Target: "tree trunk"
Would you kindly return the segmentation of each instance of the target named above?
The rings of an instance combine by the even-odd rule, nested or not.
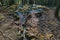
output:
[[[57,5],[57,7],[55,12],[55,16],[59,21],[59,14],[60,4],[60,0],[58,0]]]
[[[15,2],[14,0],[9,0],[9,5],[13,5]]]

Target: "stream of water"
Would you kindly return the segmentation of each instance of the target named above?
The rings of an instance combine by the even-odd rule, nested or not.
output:
[[[24,24],[25,19],[23,15],[23,13],[19,12],[17,12],[17,13],[20,18],[21,25],[22,24]]]
[[[20,22],[22,25],[24,24],[25,25],[26,18],[25,18],[26,15],[25,16],[23,15],[24,13],[23,12],[16,12],[20,18]],[[27,38],[25,37],[25,33],[26,33],[26,27],[25,26],[22,26],[25,29],[23,30],[23,34],[22,34],[24,39],[23,40],[27,40]],[[37,13],[43,10],[42,9],[38,9],[38,10],[30,10],[29,12],[31,12],[31,13]],[[39,11],[39,10],[41,10]],[[26,13],[25,14],[26,14]]]
[[[22,25],[25,24],[25,16],[24,18],[23,13],[19,12],[17,12],[18,16],[20,17],[20,21]],[[27,40],[25,36],[26,28],[22,26],[24,28],[23,33],[24,34],[22,34],[24,39],[22,40]]]

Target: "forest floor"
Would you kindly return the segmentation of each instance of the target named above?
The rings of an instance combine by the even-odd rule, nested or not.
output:
[[[38,37],[42,39],[37,39],[37,40],[42,40],[43,39],[43,40],[46,39],[46,40],[49,40],[51,36],[49,36],[49,34],[52,34],[54,37],[53,36],[51,40],[60,40],[60,24],[59,21],[54,17],[54,10],[49,10],[46,15],[46,13],[42,13],[42,16],[40,17],[39,22],[35,22],[35,20],[33,20],[33,18],[29,19],[27,22],[28,27],[27,28],[28,29],[29,35],[32,35],[30,33],[34,34],[34,37],[35,35],[39,34],[37,37],[40,35],[41,36],[41,35],[44,35],[42,37]],[[16,20],[16,17],[14,17],[14,14],[12,16],[7,14],[13,14],[11,12],[3,11],[0,12],[0,40],[16,40],[17,37],[18,30],[20,27],[21,24],[19,23],[19,19],[18,20]],[[35,26],[35,24],[34,23],[39,24]],[[28,25],[29,23],[31,26]],[[34,22],[31,22],[31,20]],[[34,15],[34,14],[33,15]],[[37,18],[36,18],[37,19]],[[31,23],[30,22],[31,22]],[[33,24],[33,25],[32,25]]]

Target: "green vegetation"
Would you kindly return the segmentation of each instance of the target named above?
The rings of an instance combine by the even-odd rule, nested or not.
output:
[[[50,6],[53,6],[56,5],[57,2],[56,2],[57,0],[34,0],[32,1],[32,0],[0,0],[0,5],[13,5],[13,4],[33,4],[33,3],[36,3],[36,4],[41,4],[41,5],[50,5]],[[51,5],[51,4],[53,4]],[[35,2],[34,2],[35,1]]]

